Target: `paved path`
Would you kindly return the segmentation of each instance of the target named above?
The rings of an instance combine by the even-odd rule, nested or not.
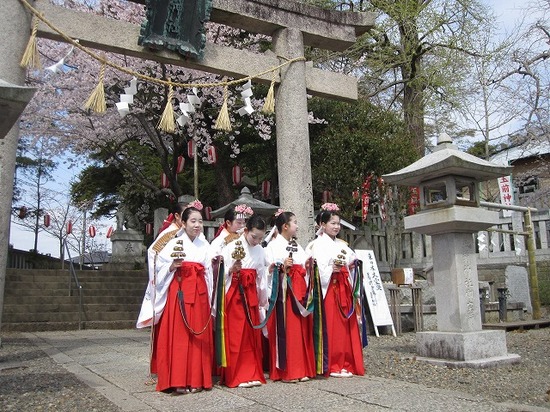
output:
[[[268,381],[264,386],[244,389],[215,386],[212,391],[175,397],[156,392],[153,385],[148,385],[149,334],[147,330],[83,330],[85,331],[25,333],[26,337],[79,379],[98,391],[124,411],[176,411],[189,410],[212,411],[328,411],[480,411],[549,411],[546,409],[523,405],[498,403],[465,393],[429,388],[421,385],[367,376],[362,377],[317,379],[297,384],[289,384]]]

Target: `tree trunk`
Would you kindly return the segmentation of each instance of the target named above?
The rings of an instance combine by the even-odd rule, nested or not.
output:
[[[422,46],[419,40],[417,24],[415,19],[405,19],[399,23],[399,27],[401,38],[401,44],[403,56],[411,56],[400,66],[403,80],[404,78],[403,105],[404,121],[412,139],[418,155],[420,157],[424,156],[425,144],[425,130],[424,123],[425,105],[423,87],[421,83],[418,79],[421,73]]]

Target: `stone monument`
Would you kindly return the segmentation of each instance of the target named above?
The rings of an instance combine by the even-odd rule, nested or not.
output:
[[[117,228],[113,233],[111,237],[112,247],[112,255],[108,267],[113,270],[132,270],[141,269],[145,267],[144,246],[143,244],[144,238],[143,234],[134,227],[126,227],[127,222],[133,222],[133,219],[127,219],[123,207],[117,211]]]
[[[411,186],[419,186],[421,208],[419,212],[404,219],[405,228],[432,236],[433,267],[437,316],[437,331],[421,332],[416,333],[418,360],[460,367],[484,367],[519,362],[520,356],[507,353],[505,332],[501,330],[482,330],[481,316],[478,293],[478,275],[473,233],[486,229],[498,223],[498,212],[480,209],[479,182],[511,174],[511,167],[496,165],[460,151],[452,143],[449,135],[441,134],[434,152],[403,169],[384,176],[385,182]]]

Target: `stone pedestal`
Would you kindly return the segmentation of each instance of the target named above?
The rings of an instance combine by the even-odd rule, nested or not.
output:
[[[142,269],[145,265],[143,240],[144,240],[143,234],[132,229],[127,230],[118,230],[114,231],[111,237],[112,245],[112,254],[110,262],[108,266],[110,270],[131,270]]]
[[[473,332],[420,332],[416,334],[416,349],[418,356],[416,360],[453,367],[489,367],[520,362],[520,356],[515,354],[507,354],[505,331],[501,330],[480,330]]]

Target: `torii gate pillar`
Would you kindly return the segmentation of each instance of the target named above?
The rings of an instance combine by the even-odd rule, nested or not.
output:
[[[305,61],[299,61],[284,67],[281,71],[281,81],[276,92],[275,108],[277,139],[277,150],[280,204],[296,214],[300,230],[299,240],[303,243],[313,238],[314,233],[312,176],[311,169],[308,121]],[[291,28],[284,28],[276,32],[273,37],[275,54],[291,59],[303,56],[304,50],[303,35],[299,29]]]
[[[24,51],[29,36],[14,36],[14,33],[28,33],[30,29],[30,17],[23,6],[17,1],[8,1],[2,3],[2,24],[0,24],[0,57],[0,79],[15,85],[23,85],[25,80],[25,70],[19,66],[19,61]],[[12,198],[16,153],[19,135],[19,127],[17,122],[5,136],[0,136],[0,192],[3,196],[0,200],[0,323],[2,317],[4,292],[6,273]],[[5,112],[0,112],[0,116],[7,116]]]

